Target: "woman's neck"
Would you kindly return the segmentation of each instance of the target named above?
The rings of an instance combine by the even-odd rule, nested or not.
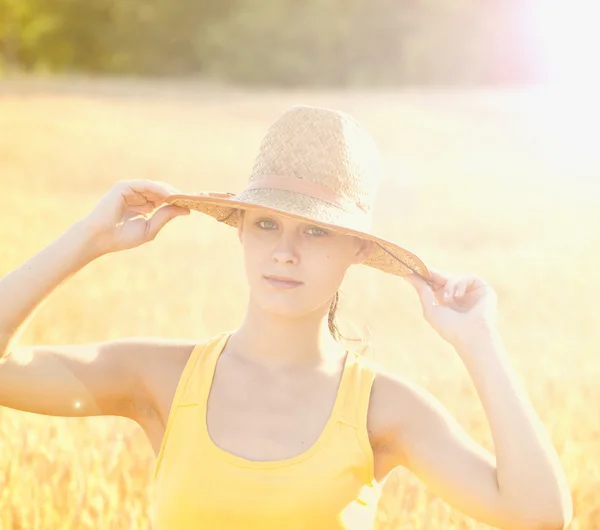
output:
[[[231,355],[266,366],[271,366],[275,368],[313,366],[337,360],[345,354],[345,349],[332,336],[329,330],[327,315],[309,315],[303,318],[291,319],[256,310],[249,310],[242,325],[230,337],[227,347]]]

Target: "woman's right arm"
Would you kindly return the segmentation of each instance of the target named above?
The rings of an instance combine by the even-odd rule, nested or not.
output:
[[[16,341],[26,325],[47,298],[57,287],[95,259],[99,255],[94,243],[91,231],[85,223],[78,221],[57,239],[9,274],[0,279],[0,358],[8,354],[12,344]]]
[[[133,417],[132,401],[144,388],[137,367],[151,363],[172,347],[172,342],[154,339],[134,338],[67,346],[44,346],[16,347],[17,340],[27,323],[55,289],[89,263],[102,255],[135,247],[154,239],[162,227],[175,216],[187,213],[184,209],[171,206],[159,207],[173,190],[161,183],[140,180],[120,182],[111,189],[88,216],[73,225],[57,239],[26,262],[0,280],[0,405],[30,412],[59,416],[119,415]],[[145,356],[142,362],[139,356],[142,351]],[[187,342],[181,347],[189,347]]]
[[[21,411],[52,416],[74,417],[93,416],[122,416],[143,424],[149,410],[154,404],[154,397],[147,383],[159,378],[166,360],[180,358],[191,350],[195,343],[189,340],[131,337],[102,342],[71,345],[54,345],[17,347],[7,357],[0,361],[0,405]]]

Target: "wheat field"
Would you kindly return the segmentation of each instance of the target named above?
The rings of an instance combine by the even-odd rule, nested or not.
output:
[[[500,327],[512,364],[550,434],[570,480],[575,506],[573,529],[600,530],[600,328],[597,321],[600,258],[599,155],[596,148],[598,112],[582,94],[567,94],[546,89],[323,91],[245,90],[196,82],[61,79],[25,80],[0,82],[0,276],[7,273],[47,245],[91,209],[114,182],[130,177],[166,181],[185,191],[214,190],[239,191],[244,184],[262,135],[279,114],[296,102],[348,111],[372,133],[384,156],[385,172],[375,217],[377,232],[410,248],[433,268],[479,274],[498,292]],[[244,314],[246,294],[239,244],[233,230],[197,213],[173,220],[153,242],[136,249],[99,258],[58,288],[40,309],[21,337],[19,345],[81,343],[135,335],[203,338],[236,326]],[[53,418],[0,408],[0,530],[33,529],[150,529],[154,456],[149,443],[138,425],[121,418]],[[409,377],[435,394],[478,442],[492,449],[488,425],[470,379],[453,349],[439,338],[422,317],[416,292],[404,281],[364,267],[351,268],[343,286],[339,316],[343,332],[369,341],[368,355],[389,370]],[[378,512],[377,529],[487,529],[434,497],[416,478],[401,470],[388,479]]]

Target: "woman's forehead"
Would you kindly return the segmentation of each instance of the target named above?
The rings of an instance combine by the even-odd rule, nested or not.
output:
[[[271,219],[275,221],[285,222],[289,224],[319,224],[308,219],[301,219],[276,212],[272,211],[256,209],[257,210],[249,209],[245,211],[245,217],[248,217],[249,219],[266,218]],[[244,211],[242,211],[242,215],[244,215]]]
[[[332,235],[334,235],[341,239],[351,239],[359,241],[364,239],[354,234],[348,234],[328,226],[324,226],[316,221],[312,221],[309,219],[300,219],[292,216],[288,216],[271,211],[258,209],[248,209],[246,210],[239,210],[242,216],[242,220],[246,219],[246,221],[250,223],[259,219],[268,219],[274,221],[275,223],[286,224],[289,226],[314,226],[321,227]]]

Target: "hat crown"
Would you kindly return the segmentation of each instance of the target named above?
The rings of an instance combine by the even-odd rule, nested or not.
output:
[[[372,211],[381,180],[381,156],[373,139],[351,116],[339,111],[296,104],[279,117],[269,128],[260,145],[251,174],[244,190],[240,194],[202,192],[190,195],[181,194],[173,195],[166,200],[169,204],[197,210],[233,227],[239,227],[244,218],[240,213],[249,210],[270,212],[316,223],[375,243],[364,264],[400,276],[415,272],[431,284],[431,276],[424,263],[413,253],[372,234]]]
[[[373,139],[350,115],[340,111],[303,105],[294,105],[280,116],[269,128],[260,145],[248,183],[267,175],[278,175],[282,177],[307,181],[323,186],[340,196],[343,200],[356,205],[362,212],[370,217],[381,180],[381,155]]]

